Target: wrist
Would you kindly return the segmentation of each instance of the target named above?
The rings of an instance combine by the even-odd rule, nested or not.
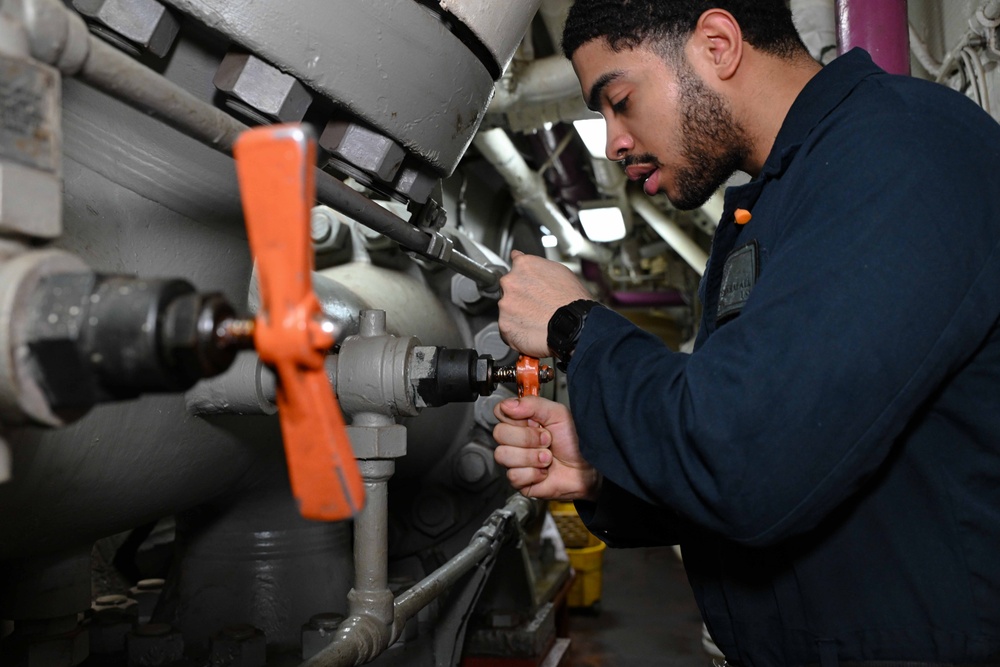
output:
[[[580,299],[563,306],[556,310],[548,322],[547,333],[547,344],[551,353],[557,362],[557,367],[563,371],[567,370],[569,363],[578,343],[588,316],[591,311],[600,304],[596,301],[588,299]]]

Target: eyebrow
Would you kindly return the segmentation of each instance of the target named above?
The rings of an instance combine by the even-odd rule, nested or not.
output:
[[[601,97],[605,88],[615,80],[623,76],[625,71],[619,70],[613,70],[602,75],[597,79],[592,88],[586,102],[586,106],[591,110],[596,112],[600,112],[601,104]]]

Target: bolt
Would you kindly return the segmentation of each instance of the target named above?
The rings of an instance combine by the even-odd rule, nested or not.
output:
[[[477,442],[470,442],[462,448],[455,460],[454,467],[457,482],[462,486],[473,491],[479,491],[493,481],[496,468],[492,450]]]
[[[312,95],[298,80],[253,55],[233,50],[226,54],[213,80],[215,87],[230,96],[227,102],[230,107],[247,115],[257,122],[267,124],[273,121],[284,122],[294,122],[301,121],[312,101]]]
[[[319,207],[315,207],[312,211],[311,216],[311,239],[314,244],[321,244],[332,236],[333,224],[334,220],[330,214]]]
[[[311,238],[316,252],[323,252],[339,250],[347,246],[350,233],[348,225],[343,223],[337,213],[329,207],[320,205],[313,208],[311,212]]]
[[[356,229],[359,234],[366,249],[377,252],[378,251],[392,250],[395,246],[394,242],[386,236],[364,225],[357,225]]]
[[[451,496],[438,492],[428,492],[418,496],[414,508],[414,515],[416,526],[423,532],[431,537],[435,537],[443,533],[454,525],[456,518],[456,511]]]
[[[475,336],[474,341],[475,349],[480,353],[489,355],[499,362],[503,360],[511,354],[512,350],[504,341],[500,333],[499,327],[496,322],[492,322],[479,331]]]
[[[180,22],[165,6],[156,0],[132,0],[125,2],[106,0],[73,0],[73,6],[91,22],[91,30],[131,52],[138,53],[139,49],[144,49],[158,57],[163,57],[168,53],[179,32]]]
[[[405,156],[405,150],[391,139],[365,127],[357,124],[338,120],[330,120],[319,139],[319,145],[330,152],[335,157],[384,182],[391,182],[399,170]]]
[[[496,405],[507,398],[514,397],[515,394],[504,387],[499,387],[491,396],[479,397],[475,405],[474,411],[476,422],[482,427],[491,431],[499,422],[495,415],[494,410]]]

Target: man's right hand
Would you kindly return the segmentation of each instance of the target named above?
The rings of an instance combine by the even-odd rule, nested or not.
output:
[[[525,355],[541,358],[551,356],[547,341],[548,323],[557,309],[576,300],[594,298],[570,269],[560,263],[512,250],[511,257],[512,269],[500,279],[502,296],[498,304],[499,311],[498,324],[503,338],[509,345]]]
[[[538,397],[529,396],[516,399],[508,399],[495,406],[494,413],[501,422],[494,427],[493,436],[499,444],[495,451],[495,460],[508,469],[507,476],[513,487],[527,497],[567,501],[582,499],[595,500],[599,484],[600,475],[580,454],[579,441],[570,412],[564,405]]]

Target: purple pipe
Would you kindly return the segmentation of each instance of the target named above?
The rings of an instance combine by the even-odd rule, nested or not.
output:
[[[910,59],[907,0],[836,0],[838,31],[838,53],[842,54],[855,47],[860,47],[869,52],[875,63],[890,73],[910,75]]]
[[[682,294],[675,290],[655,292],[649,291],[627,292],[619,291],[610,293],[611,306],[652,308],[659,307],[684,306],[689,305]]]
[[[656,291],[611,291],[598,264],[587,260],[581,260],[582,275],[585,279],[598,285],[601,293],[607,300],[609,306],[626,308],[631,307],[650,308],[680,306],[690,305],[682,293],[676,290]]]

